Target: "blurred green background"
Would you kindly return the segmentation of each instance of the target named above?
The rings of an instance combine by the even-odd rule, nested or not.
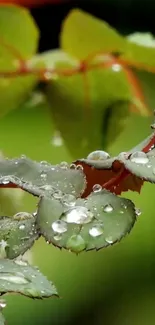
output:
[[[134,200],[136,206],[141,208],[142,213],[129,236],[114,246],[97,252],[80,253],[79,257],[64,250],[60,250],[48,244],[41,238],[32,249],[32,256],[33,264],[38,265],[40,269],[48,278],[52,280],[58,289],[61,299],[54,298],[41,301],[33,300],[17,295],[7,295],[8,308],[4,311],[8,325],[21,324],[34,324],[55,325],[64,324],[121,325],[155,325],[155,243],[154,239],[155,223],[154,211],[155,207],[154,196],[155,190],[154,185],[145,184],[141,194],[127,193],[126,196]],[[32,159],[41,160],[47,160],[53,163],[72,160],[64,146],[58,147],[53,146],[51,141],[53,136],[52,125],[48,110],[40,104],[34,107],[28,104],[0,120],[0,128],[1,150],[8,157],[15,157],[24,153]],[[126,150],[133,146],[149,134],[149,126],[152,118],[144,118],[134,115],[129,118],[125,129],[114,144],[108,149],[111,154]],[[25,193],[19,210],[35,211],[36,199]]]
[[[136,206],[141,209],[142,213],[130,234],[117,245],[97,252],[82,253],[78,256],[47,244],[42,238],[32,247],[32,262],[40,268],[41,272],[47,275],[48,279],[53,281],[59,291],[60,299],[54,298],[37,301],[17,295],[6,295],[8,307],[3,311],[9,325],[21,324],[25,325],[29,324],[36,325],[42,324],[47,325],[70,325],[74,324],[105,325],[155,325],[155,242],[154,238],[155,226],[155,203],[154,199],[155,185],[145,184],[140,195],[136,193],[125,193],[125,196],[133,200]],[[54,131],[48,109],[42,103],[34,106],[29,103],[12,112],[0,120],[0,149],[6,157],[15,157],[24,154],[35,160],[46,160],[54,164],[63,161],[71,162],[72,158],[64,146],[57,147],[52,144],[52,139]],[[109,1],[109,9],[108,11],[97,9],[96,13],[103,18],[108,21],[123,32],[140,29],[144,31],[153,29],[151,23],[143,28],[144,21],[138,10],[134,11],[134,3],[138,4],[138,0],[128,2],[126,7],[122,1]],[[114,155],[122,151],[126,151],[138,143],[150,133],[150,125],[153,118],[144,118],[135,115],[131,115],[124,130],[109,149],[110,154]],[[70,8],[70,5],[61,12],[60,8],[54,9],[45,8],[35,9],[32,12],[43,29],[40,46],[41,50],[57,46],[60,23]],[[24,193],[17,211],[35,211],[37,200],[29,195]],[[143,3],[145,16],[149,9],[145,1],[139,2],[139,6]],[[95,7],[89,5],[82,6],[93,13]],[[46,35],[50,27],[50,41],[46,42]],[[135,16],[134,23],[131,17],[130,12]],[[51,27],[51,21],[54,21],[55,27]],[[120,5],[125,11],[120,12]],[[108,5],[108,0],[104,1]]]

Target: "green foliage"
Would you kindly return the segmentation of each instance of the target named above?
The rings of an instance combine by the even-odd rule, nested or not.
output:
[[[47,242],[60,248],[64,248],[75,253],[79,253],[85,250],[96,250],[116,243],[129,233],[135,222],[139,212],[131,201],[117,196],[123,191],[131,190],[140,191],[143,181],[155,182],[155,174],[154,147],[155,139],[153,134],[141,144],[127,153],[122,153],[117,157],[111,158],[102,151],[102,157],[95,158],[79,159],[87,156],[89,152],[107,147],[116,140],[126,124],[133,108],[146,117],[150,112],[148,108],[154,109],[154,38],[149,34],[142,34],[136,33],[127,37],[123,37],[106,23],[91,16],[77,9],[73,10],[63,22],[60,38],[60,49],[37,55],[39,32],[29,12],[25,9],[14,6],[1,5],[0,10],[0,117],[14,109],[21,108],[27,99],[31,98],[29,110],[31,115],[36,102],[32,92],[42,81],[41,96],[44,102],[42,107],[47,109],[52,119],[54,127],[65,143],[66,147],[74,158],[78,159],[72,166],[65,162],[55,165],[51,165],[45,161],[37,162],[29,159],[24,156],[20,158],[0,160],[0,187],[4,187],[0,193],[1,212],[0,221],[0,290],[1,294],[12,292],[20,293],[35,298],[51,297],[57,295],[55,287],[42,276],[38,270],[28,265],[21,257],[34,243],[42,235]],[[16,200],[5,187],[12,187],[19,188],[40,198],[36,213],[21,212],[17,213]],[[4,317],[0,313],[0,323],[4,324]],[[5,206],[6,199],[8,203],[7,210]],[[60,146],[55,142],[54,146]]]

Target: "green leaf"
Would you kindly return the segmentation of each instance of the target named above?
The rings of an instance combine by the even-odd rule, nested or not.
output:
[[[120,132],[127,117],[129,112],[129,102],[132,98],[130,87],[122,71],[116,72],[111,69],[102,70],[101,68],[97,70],[90,71],[85,74],[74,74],[70,76],[59,77],[47,85],[46,91],[51,111],[56,127],[61,133],[62,136],[66,143],[66,145],[74,158],[76,159],[82,156],[84,157],[88,155],[88,153],[97,149],[105,148],[113,140],[110,133],[115,123],[115,125],[115,140]],[[115,122],[116,118],[118,122],[116,125]]]
[[[147,33],[135,33],[131,35],[130,35],[126,38],[127,40],[125,51],[125,52],[122,57],[126,59],[131,64],[137,65],[142,69],[140,70],[145,70],[154,69],[155,65],[155,40],[151,34]]]
[[[0,311],[0,325],[5,325],[6,324],[5,319],[2,313]]]
[[[34,241],[38,238],[38,234],[35,225],[35,219],[31,214],[24,212],[20,212],[13,216],[13,218],[9,217],[0,217],[0,254],[1,258],[5,258],[6,257],[12,259],[19,256],[19,255],[23,255],[27,250],[31,248],[34,243]]]
[[[7,113],[11,110],[15,109],[24,102],[28,95],[36,85],[37,81],[37,78],[33,76],[21,76],[13,77],[11,74],[19,69],[21,61],[26,62],[25,60],[30,59],[37,49],[39,33],[34,21],[29,12],[25,9],[11,5],[7,6],[3,5],[0,8],[0,58],[1,56],[0,65],[0,76],[2,76],[0,79],[0,117]],[[10,72],[10,77],[3,78],[2,73],[5,72]]]
[[[63,162],[59,165],[53,166],[46,161],[38,162],[33,161],[25,157],[22,158],[9,160],[4,160],[0,161],[0,184],[3,186],[10,184],[8,183],[14,184],[26,191],[35,195],[38,196],[45,194],[50,196],[53,194],[62,195],[63,192],[67,194],[72,194],[78,197],[82,194],[85,188],[85,178],[83,173],[81,169],[70,169],[68,164],[65,162]]]
[[[102,21],[83,11],[78,9],[73,9],[69,14],[63,23],[60,39],[60,46],[68,53],[79,59],[84,59],[90,54],[101,52],[105,53],[110,52],[118,51],[123,49],[125,42],[122,36],[121,36],[111,27],[107,23]]]
[[[77,253],[86,250],[99,249],[114,244],[127,234],[133,226],[136,219],[136,215],[134,205],[130,200],[120,198],[113,194],[105,190],[99,191],[95,193],[91,193],[85,200],[81,199],[77,199],[76,204],[67,208],[65,204],[64,205],[59,200],[55,200],[45,197],[43,197],[39,203],[37,214],[37,222],[40,230],[43,235],[48,241],[61,248],[65,248]]]
[[[11,292],[18,293],[22,294],[31,298],[44,298],[53,296],[57,296],[57,291],[54,285],[46,279],[46,277],[42,275],[36,267],[33,267],[29,265],[25,262],[17,260],[13,261],[5,259],[0,261],[0,290],[1,294],[3,294]]]
[[[1,43],[1,39],[7,43],[10,46],[19,51],[20,54],[26,59],[31,57],[36,52],[38,45],[39,35],[39,31],[37,27],[33,18],[27,9],[20,7],[19,7],[12,5],[1,5],[0,8],[0,43],[3,47],[3,43]]]
[[[152,150],[147,153],[146,153],[139,151],[135,151],[134,149],[134,151],[130,156],[128,159],[121,157],[120,162],[121,160],[124,164],[125,168],[131,172],[132,174],[137,176],[143,180],[146,180],[150,182],[155,183],[155,150]]]

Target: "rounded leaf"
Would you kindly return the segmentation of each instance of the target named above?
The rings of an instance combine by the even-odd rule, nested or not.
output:
[[[37,223],[41,232],[47,241],[51,242],[56,246],[65,248],[77,253],[86,250],[99,249],[113,244],[121,240],[132,228],[136,219],[136,214],[134,205],[130,200],[117,197],[117,196],[105,190],[98,189],[95,192],[89,195],[85,200],[79,198],[76,202],[75,205],[68,207],[58,200],[54,200],[46,197],[42,197],[39,203],[37,215]]]
[[[46,279],[46,277],[42,275],[38,269],[27,264],[26,262],[17,260],[13,261],[5,259],[6,260],[0,260],[0,293],[3,294],[11,292],[18,293],[22,294],[31,298],[44,298],[53,296],[57,296],[57,291],[54,285]]]

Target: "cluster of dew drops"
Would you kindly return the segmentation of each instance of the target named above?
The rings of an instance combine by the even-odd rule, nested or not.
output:
[[[69,208],[64,212],[62,217],[58,220],[53,222],[51,226],[55,234],[54,238],[56,241],[61,239],[63,234],[68,231],[68,223],[74,223],[79,225],[83,225],[89,223],[93,220],[94,216],[93,212],[89,211],[86,207],[80,206],[75,206],[76,202],[76,198],[71,194],[67,194],[63,195],[62,193],[56,193],[52,195],[56,198],[62,199],[63,204]],[[109,159],[110,155],[104,151],[98,150],[90,153],[87,157],[88,160],[102,160]],[[89,230],[89,235],[93,237],[97,237],[102,235],[104,231],[104,226],[101,222],[93,225]],[[144,157],[143,153],[139,155],[134,153],[130,159],[138,163],[145,163]],[[98,193],[102,191],[102,186],[99,184],[95,184],[92,189],[93,193]],[[103,211],[109,213],[114,210],[111,204],[105,204]],[[73,168],[83,170],[83,168],[81,165],[77,165],[71,164],[69,168]],[[137,217],[141,214],[140,208],[135,210]],[[65,162],[63,162],[62,167],[66,168],[67,166]],[[112,243],[112,240],[107,238],[107,243]],[[77,235],[79,240],[80,235]]]

